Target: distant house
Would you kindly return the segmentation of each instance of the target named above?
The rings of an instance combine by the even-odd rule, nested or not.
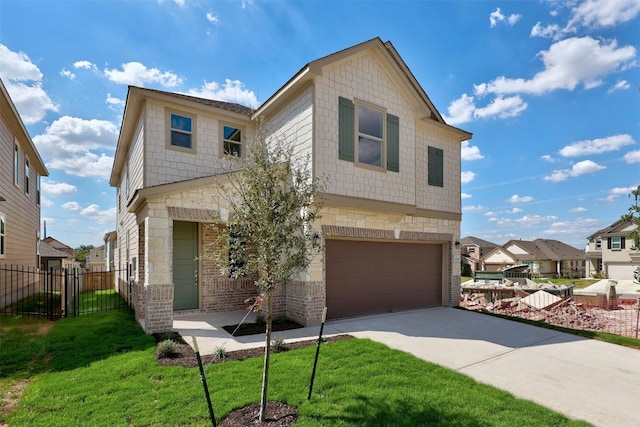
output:
[[[469,266],[471,273],[485,269],[482,264],[483,257],[490,251],[500,246],[499,245],[473,236],[468,236],[460,239],[461,247],[461,254],[462,258]]]
[[[587,268],[586,273],[591,276],[595,276],[600,275],[606,278],[621,280],[631,280],[634,278],[633,273],[634,269],[640,265],[637,261],[632,260],[630,255],[632,252],[633,241],[625,236],[635,229],[635,225],[629,221],[621,219],[612,224],[594,233],[587,238],[588,242],[585,253],[587,261]]]
[[[585,259],[584,252],[578,249],[557,240],[549,239],[537,239],[532,241],[516,240],[510,240],[501,246],[497,246],[487,252],[480,261],[484,271],[499,271],[507,267],[519,264],[527,264],[531,273],[545,277],[585,277]]]
[[[104,239],[105,255],[104,253],[105,263],[105,267],[107,271],[111,271],[115,269],[115,251],[117,247],[117,231],[112,231],[105,234]]]
[[[105,270],[105,245],[91,249],[85,261],[85,268],[89,269],[100,270]]]
[[[36,268],[39,264],[38,257],[38,243],[40,239],[40,223],[41,207],[40,182],[41,176],[48,176],[48,172],[11,99],[1,79],[0,80],[0,265],[5,264]]]
[[[52,246],[46,241],[42,240],[40,243],[40,268],[47,271],[54,270],[60,270],[74,263],[74,258],[68,254],[68,252],[58,249]]]
[[[130,289],[136,316],[147,332],[163,332],[172,328],[174,310],[196,310],[208,312],[246,309],[246,299],[257,295],[253,278],[233,278],[222,275],[213,261],[201,256],[215,243],[219,227],[226,227],[225,202],[214,185],[215,176],[227,171],[224,166],[246,157],[262,122],[268,140],[289,140],[300,154],[308,157],[313,176],[331,176],[324,193],[322,219],[315,226],[324,248],[303,275],[279,288],[273,313],[308,325],[320,323],[325,306],[329,319],[425,307],[457,305],[460,297],[460,272],[454,267],[461,222],[460,175],[461,142],[471,138],[471,134],[447,124],[391,43],[375,38],[306,64],[256,111],[240,105],[130,86],[109,185],[117,188],[117,229],[116,272],[128,264],[128,274],[116,273],[119,291]]]
[[[49,236],[44,239],[40,242],[41,254],[41,268],[48,270],[52,269],[59,269],[63,268],[74,267],[78,265],[75,259],[75,250],[67,245],[54,238]]]

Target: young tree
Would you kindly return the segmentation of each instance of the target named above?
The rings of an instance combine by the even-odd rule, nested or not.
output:
[[[636,227],[626,236],[633,240],[633,245],[630,249],[633,251],[640,251],[640,206],[638,206],[638,199],[640,196],[640,186],[638,186],[636,190],[631,191],[631,195],[635,196],[635,204],[630,206],[626,215],[622,215],[622,219],[626,221],[630,221]]]
[[[236,277],[246,274],[255,276],[259,294],[257,305],[266,315],[265,349],[259,419],[264,422],[267,400],[271,344],[272,320],[272,292],[277,286],[285,284],[294,279],[307,268],[320,247],[320,236],[312,230],[313,222],[318,219],[321,206],[318,195],[322,188],[322,180],[312,175],[310,157],[297,155],[293,144],[281,139],[267,142],[264,137],[258,137],[240,171],[233,174],[227,183],[218,183],[223,197],[230,207],[228,226],[220,234],[218,249],[216,258],[224,273]]]

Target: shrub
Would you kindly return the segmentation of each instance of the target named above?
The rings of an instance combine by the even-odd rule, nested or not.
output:
[[[227,356],[227,352],[224,346],[219,346],[215,348],[214,353],[214,354],[217,359],[221,359],[226,357]]]
[[[155,353],[158,358],[164,358],[169,357],[175,354],[178,348],[178,343],[172,340],[168,339],[162,341],[157,345]]]
[[[284,350],[284,338],[280,337],[274,337],[271,344],[272,348],[275,352],[279,352]]]

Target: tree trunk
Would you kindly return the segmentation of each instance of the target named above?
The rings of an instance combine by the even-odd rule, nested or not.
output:
[[[259,418],[259,422],[264,422],[266,416],[267,398],[268,388],[269,370],[271,346],[272,316],[271,289],[266,291],[267,307],[266,325],[265,344],[264,362],[263,369],[263,376],[261,396]]]

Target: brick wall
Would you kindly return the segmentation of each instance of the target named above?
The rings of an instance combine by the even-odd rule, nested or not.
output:
[[[144,290],[145,292],[145,309],[146,315],[144,324],[146,333],[160,333],[173,330],[173,308],[174,288],[174,284],[155,284],[152,286],[146,286]]]

